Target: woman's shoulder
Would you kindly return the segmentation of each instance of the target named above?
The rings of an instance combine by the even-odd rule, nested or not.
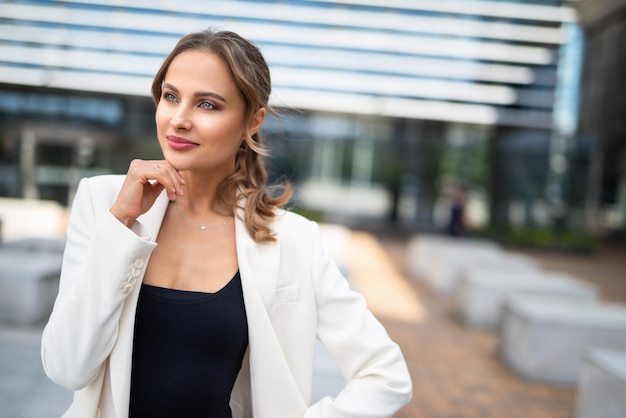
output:
[[[302,229],[315,228],[317,227],[317,223],[300,214],[299,214],[288,209],[276,209],[275,221],[278,228],[295,228]]]
[[[81,182],[88,182],[90,185],[90,187],[94,187],[106,189],[120,189],[125,179],[125,175],[121,174],[106,174],[104,175],[100,175],[89,177],[84,178]]]
[[[115,199],[125,179],[125,175],[117,175],[111,174],[109,175],[101,175],[90,177],[85,177],[80,181],[76,195],[77,198],[82,199],[88,199],[92,201],[103,200],[108,203],[111,199]]]
[[[286,209],[277,209],[272,227],[279,242],[286,244],[300,242],[298,243],[310,242],[319,236],[319,225],[314,221],[302,215]]]

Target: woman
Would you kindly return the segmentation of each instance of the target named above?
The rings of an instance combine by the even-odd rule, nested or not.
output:
[[[152,86],[158,138],[165,159],[157,161],[133,160],[126,176],[102,176],[80,181],[69,222],[59,294],[42,339],[42,358],[46,373],[54,382],[76,392],[66,417],[299,417],[389,417],[410,399],[411,382],[402,354],[322,249],[317,224],[278,208],[289,199],[288,187],[278,194],[265,185],[266,175],[261,159],[265,151],[258,134],[269,108],[270,78],[268,67],[257,47],[233,33],[204,31],[183,37],[158,71]],[[325,344],[348,383],[336,398],[327,397],[310,405],[315,339]]]

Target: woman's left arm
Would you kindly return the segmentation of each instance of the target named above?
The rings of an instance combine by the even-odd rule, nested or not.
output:
[[[305,414],[305,418],[320,417],[346,418],[351,417],[390,417],[410,400],[412,392],[412,385],[407,366],[399,346],[392,341],[382,325],[367,308],[363,297],[351,289],[347,281],[342,275],[338,268],[322,248],[319,228],[316,224],[316,240],[313,277],[318,313],[318,339],[325,345],[348,383],[335,399],[326,397],[310,407]]]

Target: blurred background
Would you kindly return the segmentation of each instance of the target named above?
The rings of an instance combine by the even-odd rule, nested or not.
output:
[[[476,233],[538,245],[589,246],[595,237],[623,237],[626,226],[626,91],[624,50],[624,0],[427,1],[323,0],[291,1],[188,1],[182,2],[71,0],[65,1],[0,1],[0,197],[41,200],[69,206],[79,178],[104,173],[124,173],[133,158],[161,158],[154,127],[154,107],[149,97],[151,79],[165,56],[182,35],[211,26],[238,32],[259,44],[271,67],[274,87],[272,103],[283,116],[266,122],[265,135],[273,154],[269,163],[272,179],[290,178],[298,191],[292,205],[321,220],[366,224],[406,231],[439,231],[446,227],[451,189],[465,189],[467,228]],[[20,233],[5,219],[3,228],[5,240]]]

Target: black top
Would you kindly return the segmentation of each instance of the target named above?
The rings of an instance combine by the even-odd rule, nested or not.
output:
[[[240,276],[238,271],[231,281],[216,293],[183,291],[142,284],[140,291],[136,314],[132,362],[130,402],[130,418],[136,418],[181,418],[232,418],[229,404],[231,392],[242,362],[248,342],[248,329]]]

